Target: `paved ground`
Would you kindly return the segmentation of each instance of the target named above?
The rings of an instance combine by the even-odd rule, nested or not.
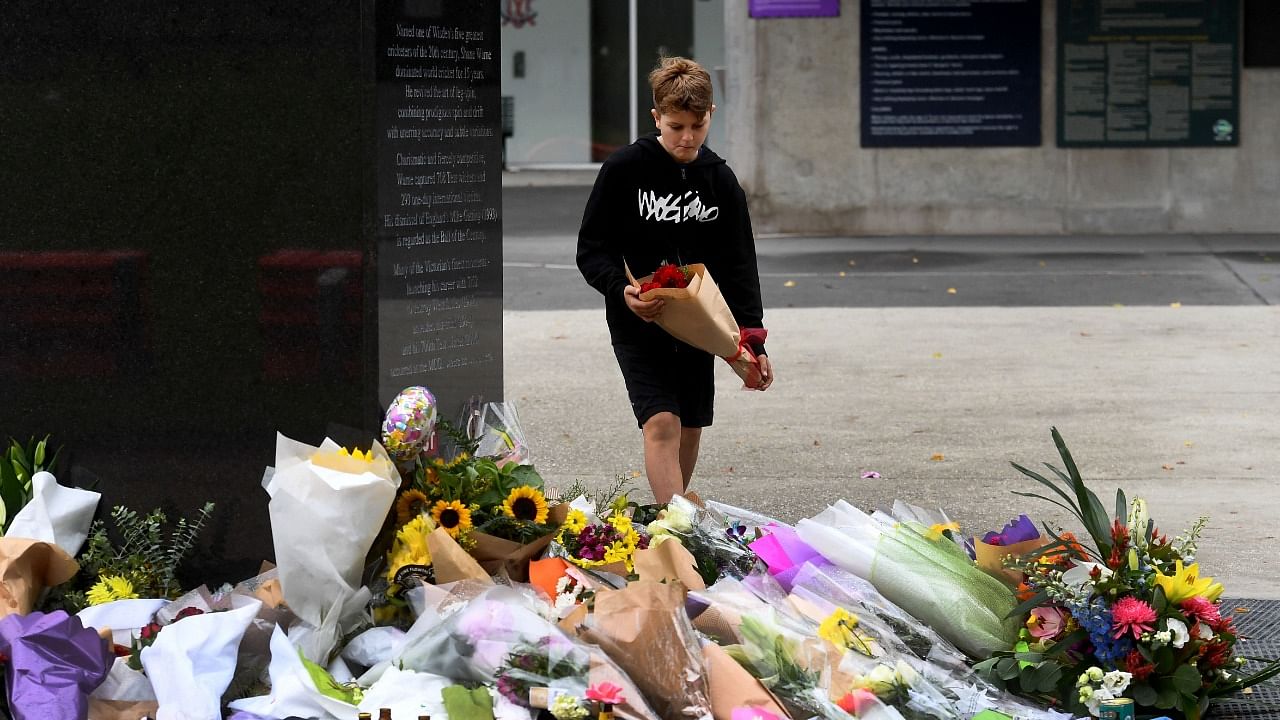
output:
[[[771,351],[780,379],[767,394],[738,391],[727,367],[720,370],[716,425],[707,432],[695,487],[705,495],[795,521],[841,496],[864,507],[900,498],[946,509],[971,532],[995,527],[1021,510],[1058,522],[1051,504],[1010,494],[1037,489],[1008,465],[1057,461],[1048,428],[1058,426],[1095,490],[1108,501],[1117,486],[1147,498],[1162,530],[1174,535],[1201,514],[1211,515],[1202,550],[1203,572],[1226,581],[1231,596],[1280,598],[1277,470],[1280,457],[1280,237],[1275,236],[1175,238],[761,238],[758,243]],[[506,191],[506,385],[508,397],[517,400],[541,469],[552,483],[599,482],[642,469],[639,439],[611,353],[597,295],[583,284],[572,265],[574,234],[586,187],[508,187]],[[861,479],[864,470],[881,473],[881,479]]]

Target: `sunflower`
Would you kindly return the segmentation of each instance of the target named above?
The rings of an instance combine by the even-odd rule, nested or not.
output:
[[[430,504],[426,495],[417,489],[410,489],[401,494],[396,503],[396,526],[403,526],[427,510]]]
[[[457,500],[449,501],[440,500],[436,502],[431,511],[431,517],[439,526],[444,528],[450,536],[456,539],[461,532],[471,529],[472,525],[471,510]]]
[[[521,486],[512,490],[503,503],[502,508],[505,515],[522,521],[542,524],[546,522],[548,515],[548,508],[545,498],[539,490],[530,486]]]

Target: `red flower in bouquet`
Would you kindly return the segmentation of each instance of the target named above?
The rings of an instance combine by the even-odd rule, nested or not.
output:
[[[663,264],[655,272],[653,276],[653,281],[663,288],[685,288],[688,284],[688,279],[685,273],[681,267],[668,264]]]
[[[1193,596],[1181,602],[1178,606],[1188,618],[1199,622],[1203,622],[1212,626],[1220,620],[1220,612],[1217,605],[1200,596]]]
[[[1129,633],[1136,639],[1140,637],[1142,633],[1151,631],[1157,618],[1155,611],[1145,602],[1131,596],[1126,596],[1115,603],[1112,609],[1113,637],[1118,639]]]
[[[1155,670],[1155,665],[1147,661],[1138,650],[1131,650],[1125,658],[1124,663],[1125,670],[1133,675],[1134,680],[1145,681]]]
[[[1231,644],[1224,641],[1213,641],[1201,647],[1199,652],[1202,660],[1211,668],[1216,668],[1224,666],[1230,658]]]

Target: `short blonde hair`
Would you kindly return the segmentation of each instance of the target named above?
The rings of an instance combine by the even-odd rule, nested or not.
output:
[[[713,92],[711,78],[707,71],[695,61],[681,57],[663,57],[649,75],[649,80],[653,93],[654,108],[661,114],[685,111],[701,114],[711,110],[713,103]]]

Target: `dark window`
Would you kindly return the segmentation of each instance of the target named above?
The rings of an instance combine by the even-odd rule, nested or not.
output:
[[[1280,67],[1280,4],[1273,0],[1244,0],[1243,29],[1243,66],[1248,67]]]

